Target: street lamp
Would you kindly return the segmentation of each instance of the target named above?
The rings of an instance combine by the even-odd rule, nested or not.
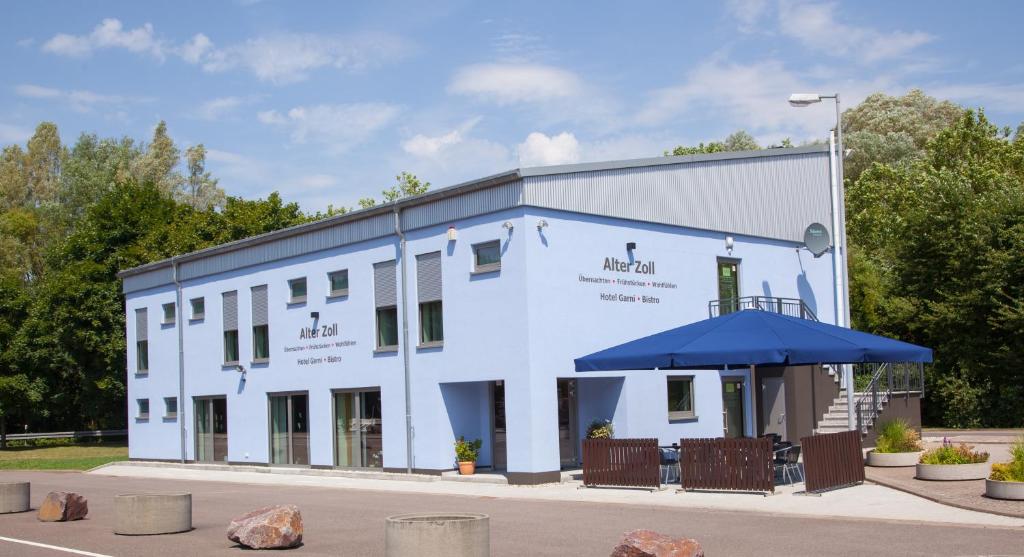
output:
[[[838,159],[836,178],[836,189],[833,209],[836,216],[834,223],[840,228],[835,235],[841,262],[841,268],[837,274],[841,273],[842,281],[841,293],[843,302],[842,321],[841,325],[850,328],[850,314],[848,276],[848,262],[845,211],[845,196],[843,162],[845,153],[843,147],[840,99],[839,93],[828,95],[813,93],[793,93],[788,100],[790,105],[794,107],[805,107],[819,103],[824,99],[834,99],[836,115],[836,155]],[[847,390],[848,412],[848,426],[851,430],[855,429],[854,417],[852,365],[844,365],[844,372]]]

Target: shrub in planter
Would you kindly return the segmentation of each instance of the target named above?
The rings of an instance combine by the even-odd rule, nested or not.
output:
[[[472,441],[466,441],[462,435],[455,442],[455,446],[456,458],[459,465],[460,474],[465,475],[471,475],[475,473],[475,464],[479,456],[479,452],[482,446],[482,442],[479,438]]]
[[[986,495],[994,498],[1018,500],[1024,500],[1024,435],[1010,447],[1011,458],[1009,462],[992,464],[991,474],[986,480]]]
[[[975,480],[985,478],[989,472],[988,459],[990,454],[975,450],[966,444],[954,445],[944,438],[942,446],[925,452],[921,456],[916,468],[916,478],[924,480],[938,480],[942,481],[959,480]]]
[[[905,420],[897,418],[879,425],[876,448],[868,452],[867,465],[872,466],[894,467],[914,466],[918,461],[922,448],[918,434]]]
[[[610,439],[614,437],[614,429],[610,420],[593,420],[587,429],[586,438],[591,439]]]

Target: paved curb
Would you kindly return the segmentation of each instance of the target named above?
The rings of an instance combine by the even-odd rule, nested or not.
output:
[[[910,489],[898,483],[876,478],[870,478],[865,481],[913,495],[937,503],[948,506],[965,510],[1009,517],[1014,518],[1024,518],[1024,512],[1017,513],[998,511],[956,503],[945,499],[925,494],[921,492]]]

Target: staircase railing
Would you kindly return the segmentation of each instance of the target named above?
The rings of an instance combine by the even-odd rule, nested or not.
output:
[[[815,314],[802,299],[772,297],[766,296],[748,296],[737,298],[729,298],[709,301],[709,317],[715,317],[747,309],[756,309],[815,321],[819,321]]]
[[[872,375],[869,383],[863,390],[855,393],[855,410],[858,430],[865,434],[872,427],[886,405],[894,396],[901,395],[908,397],[913,393],[924,394],[924,374],[923,363],[901,363],[863,364],[867,365],[878,365]]]

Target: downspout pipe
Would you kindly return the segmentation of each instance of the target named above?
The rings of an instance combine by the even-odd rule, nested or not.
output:
[[[407,474],[412,474],[413,468],[413,440],[411,384],[409,353],[408,311],[407,297],[407,259],[406,238],[401,226],[401,213],[397,204],[394,209],[395,232],[399,239],[401,297],[402,337],[401,341],[403,356],[404,380],[406,438]]]
[[[176,321],[175,326],[177,330],[179,391],[177,401],[177,418],[179,423],[180,441],[180,459],[181,463],[186,463],[186,435],[184,405],[184,399],[185,367],[184,362],[183,327],[182,293],[177,256],[171,259],[176,295],[175,307],[176,315]]]

